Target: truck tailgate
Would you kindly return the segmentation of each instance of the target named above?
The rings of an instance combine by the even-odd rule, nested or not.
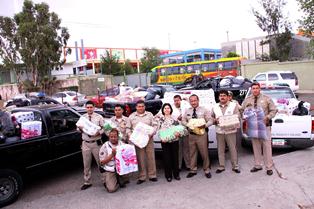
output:
[[[272,138],[311,138],[311,132],[312,120],[310,115],[302,116],[298,116],[278,114],[272,119]]]

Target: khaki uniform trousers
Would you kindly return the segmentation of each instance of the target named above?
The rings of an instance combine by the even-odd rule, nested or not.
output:
[[[105,182],[106,188],[109,193],[113,193],[113,192],[117,191],[117,190],[119,187],[117,174],[115,172],[111,172],[107,171],[104,174],[105,178]]]
[[[179,139],[179,169],[183,168],[182,167],[182,163],[183,159],[187,168],[190,168],[190,159],[189,146],[188,137],[186,136],[184,136]]]
[[[267,140],[263,139],[253,138],[252,141],[253,151],[254,155],[255,167],[258,168],[262,168],[262,159],[264,160],[264,164],[267,170],[271,170],[273,166],[272,153],[272,148],[271,131],[271,127],[267,127],[267,135],[268,139]],[[262,153],[263,151],[263,155]]]
[[[147,171],[149,179],[150,178],[155,178],[157,177],[156,172],[156,166],[155,159],[154,146],[153,139],[150,139],[146,147],[142,148],[138,148],[136,145],[136,151],[139,169],[139,174],[138,178],[139,180],[143,180],[145,181],[147,176],[146,173],[146,169]]]
[[[99,153],[100,147],[96,142],[92,143],[88,143],[84,141],[82,143],[82,152],[84,168],[84,183],[87,184],[91,184],[91,170],[92,156],[94,156],[94,158],[98,166],[99,166]]]
[[[189,134],[189,139],[188,137],[189,144],[190,158],[191,162],[190,165],[191,173],[196,173],[197,171],[197,163],[198,151],[200,152],[203,162],[203,169],[206,174],[210,172],[209,166],[210,164],[209,156],[208,151],[208,145],[207,134],[206,131],[204,135],[199,135]]]
[[[233,169],[237,169],[239,168],[238,163],[237,151],[236,146],[236,133],[224,134],[218,134],[217,132],[216,137],[217,135],[218,150],[219,168],[220,169],[225,169],[225,145],[227,142],[228,149],[229,149],[232,167]]]

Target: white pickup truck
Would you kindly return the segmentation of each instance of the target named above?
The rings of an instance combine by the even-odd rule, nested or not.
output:
[[[272,135],[272,146],[275,148],[305,148],[310,147],[314,145],[314,118],[310,114],[301,116],[291,114],[296,107],[300,101],[298,101],[295,95],[289,87],[274,87],[270,88],[262,88],[261,91],[262,93],[271,97],[279,110],[275,117],[272,120],[271,137]],[[244,121],[242,128],[242,145],[246,146],[252,143],[251,142],[246,133],[246,126]],[[305,108],[310,109],[310,104],[305,101],[304,106]],[[250,95],[251,91],[249,90],[246,97]]]

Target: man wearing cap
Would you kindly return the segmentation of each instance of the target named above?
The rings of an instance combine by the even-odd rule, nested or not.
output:
[[[240,173],[238,162],[237,152],[236,147],[236,137],[237,127],[221,127],[219,123],[219,118],[221,117],[235,115],[240,119],[240,114],[239,109],[236,103],[229,101],[228,95],[228,91],[222,89],[219,93],[219,103],[215,104],[213,108],[212,115],[212,121],[216,126],[216,134],[218,146],[218,152],[219,166],[215,173],[220,173],[225,171],[225,145],[227,144],[230,154],[231,158],[232,170],[236,173]]]
[[[91,168],[92,158],[93,156],[95,160],[98,166],[99,166],[99,153],[100,147],[102,144],[101,138],[101,134],[104,132],[102,128],[104,124],[104,120],[102,116],[99,114],[94,112],[95,106],[95,104],[91,101],[87,101],[85,107],[86,107],[87,113],[80,117],[84,117],[94,124],[101,127],[101,129],[94,135],[89,135],[83,131],[83,127],[79,126],[77,126],[78,130],[82,133],[82,147],[81,145],[83,159],[84,169],[84,183],[81,187],[81,190],[84,190],[92,186],[91,181]]]
[[[207,178],[211,178],[210,167],[209,169],[210,163],[208,152],[208,146],[207,131],[202,135],[197,135],[190,130],[188,137],[190,156],[190,171],[187,176],[187,178],[191,178],[197,174],[197,161],[198,151],[199,151],[203,160],[203,169]],[[211,115],[209,111],[203,107],[199,107],[199,97],[194,94],[189,97],[189,100],[191,107],[187,109],[182,118],[182,124],[186,127],[190,119],[202,119],[202,118],[206,121],[206,125],[197,128],[204,129],[211,125]]]
[[[241,112],[243,112],[246,108],[250,107],[254,107],[255,109],[260,108],[263,110],[265,116],[264,118],[264,122],[266,126],[267,139],[256,138],[252,138],[252,143],[254,156],[255,166],[249,171],[256,172],[262,170],[262,158],[264,159],[264,163],[266,170],[267,175],[272,175],[273,173],[272,169],[273,165],[272,154],[271,128],[271,119],[276,115],[277,111],[276,107],[274,103],[271,98],[265,95],[260,92],[261,91],[260,84],[256,82],[254,82],[251,87],[252,95],[248,96],[243,102]]]

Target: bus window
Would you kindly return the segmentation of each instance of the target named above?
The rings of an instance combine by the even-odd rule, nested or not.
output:
[[[228,61],[223,63],[223,68],[227,70],[231,69],[235,67],[235,63],[232,61]]]
[[[186,73],[186,67],[184,66],[179,67],[180,69],[180,74],[182,74]]]
[[[166,68],[161,68],[160,70],[160,74],[161,76],[165,76],[166,74]]]
[[[190,73],[188,74],[193,73],[194,73],[193,68],[193,67],[194,66],[191,65],[187,66],[187,73]]]
[[[205,72],[209,71],[209,65],[207,64],[202,64],[202,66],[201,67],[203,72]]]
[[[199,65],[193,65],[194,72],[198,71],[196,70],[201,70],[201,66]]]
[[[211,71],[215,71],[217,67],[217,63],[209,63],[208,66],[208,70]]]
[[[171,71],[173,75],[174,74],[179,74],[180,73],[179,68],[180,67],[175,66],[177,67],[172,67]]]

